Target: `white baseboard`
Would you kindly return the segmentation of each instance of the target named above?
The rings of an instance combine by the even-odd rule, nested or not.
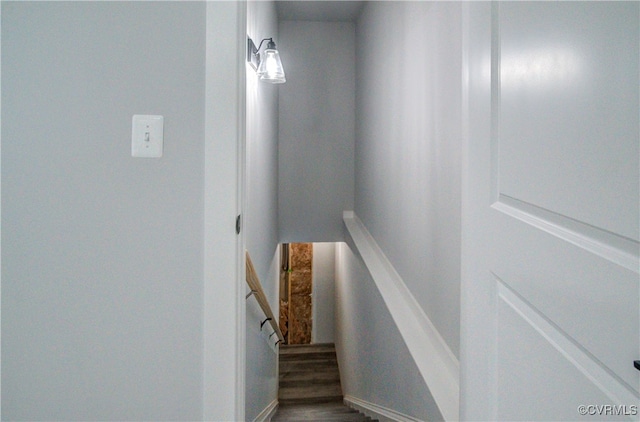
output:
[[[444,420],[456,422],[459,418],[459,363],[434,325],[425,313],[400,276],[367,229],[353,211],[345,211],[343,217],[346,228],[381,295],[402,337]]]
[[[343,397],[345,405],[360,412],[373,419],[377,419],[381,422],[424,422],[416,418],[401,413],[394,410],[365,401],[352,396],[347,395]]]
[[[278,407],[278,403],[277,399],[276,399],[269,404],[253,421],[254,422],[270,422],[272,417],[274,416],[276,412]]]

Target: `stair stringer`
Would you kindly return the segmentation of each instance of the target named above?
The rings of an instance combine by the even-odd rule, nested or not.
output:
[[[380,422],[422,422],[420,420],[408,415],[366,401],[349,395],[344,395],[344,404],[351,408],[363,414],[372,419],[378,420]]]

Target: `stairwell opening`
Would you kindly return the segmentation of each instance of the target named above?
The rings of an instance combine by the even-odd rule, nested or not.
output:
[[[371,421],[367,417],[343,404],[343,394],[340,373],[334,340],[334,315],[336,263],[336,243],[293,243],[282,245],[280,265],[280,327],[286,340],[279,348],[279,388],[278,397],[279,407],[273,421],[310,420]]]

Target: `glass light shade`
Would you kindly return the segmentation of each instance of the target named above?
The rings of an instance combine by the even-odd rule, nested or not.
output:
[[[282,65],[279,55],[278,50],[267,48],[260,56],[260,63],[257,72],[260,80],[271,83],[282,83],[286,82],[285,74]]]

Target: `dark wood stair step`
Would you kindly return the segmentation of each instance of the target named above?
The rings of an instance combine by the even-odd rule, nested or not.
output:
[[[304,383],[310,383],[312,384],[317,383],[340,382],[340,374],[336,371],[326,372],[289,372],[280,374],[279,379],[280,386],[284,386],[283,383],[289,383],[293,382]]]
[[[342,402],[343,397],[344,396],[341,395],[337,396],[314,397],[308,398],[295,398],[279,399],[279,403],[283,405],[300,405],[304,404],[309,405],[331,403],[337,403]]]
[[[316,344],[314,345],[286,345],[280,347],[279,367],[279,406],[281,406],[273,420],[319,420],[351,422],[371,421],[367,417],[349,408],[342,403],[343,398],[340,380],[340,376],[334,344]]]
[[[371,419],[360,413],[346,406],[341,402],[337,401],[332,403],[306,404],[280,405],[272,420],[273,422],[294,421],[329,421],[358,422],[371,421]]]
[[[339,383],[331,383],[333,384],[319,385],[307,385],[279,388],[279,399],[302,399],[306,398],[310,399],[314,399],[326,397],[337,397],[342,398],[342,391]]]
[[[338,366],[334,364],[330,364],[326,362],[297,362],[293,363],[280,364],[280,373],[303,372],[338,372]]]
[[[324,360],[336,360],[336,356],[335,351],[330,352],[320,352],[300,353],[284,355],[280,355],[279,362],[303,361]]]
[[[279,350],[281,355],[296,354],[300,354],[316,352],[323,352],[330,351],[335,352],[335,345],[332,343],[326,343],[322,344],[296,345],[284,345],[280,346]]]

